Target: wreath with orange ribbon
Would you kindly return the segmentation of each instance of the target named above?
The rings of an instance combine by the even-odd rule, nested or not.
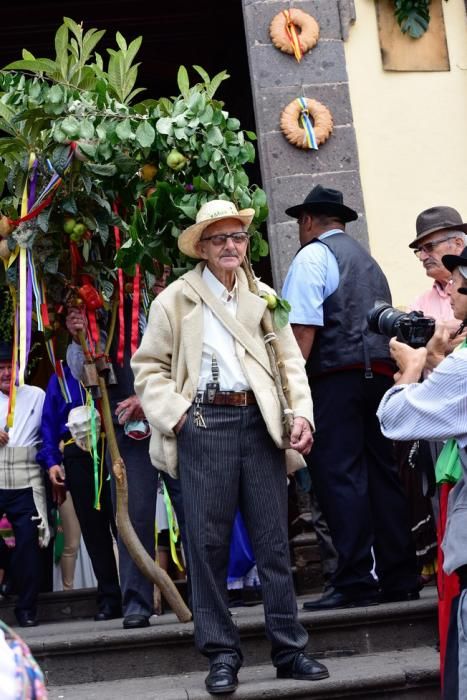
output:
[[[295,55],[296,61],[300,61],[304,54],[311,49],[317,44],[319,37],[319,26],[317,22],[311,15],[297,8],[292,8],[289,10],[285,10],[278,13],[271,22],[269,30],[271,39],[274,45],[283,52]]]
[[[284,109],[281,114],[280,121],[280,126],[281,130],[289,142],[296,147],[306,149],[311,148],[315,148],[325,142],[329,137],[333,130],[333,118],[331,113],[325,105],[314,99],[302,98],[298,98],[289,103]],[[310,117],[312,121],[312,131],[316,141],[316,145],[310,145],[311,141],[309,131]]]

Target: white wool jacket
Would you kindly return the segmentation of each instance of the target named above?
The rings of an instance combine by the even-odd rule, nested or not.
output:
[[[197,392],[203,345],[203,302],[210,304],[213,296],[201,277],[205,263],[199,263],[196,267],[171,284],[152,303],[147,326],[141,344],[130,362],[135,376],[135,391],[141,401],[146,418],[151,426],[150,455],[153,465],[177,478],[177,441],[173,428],[192,404]],[[261,328],[261,320],[267,306],[266,301],[250,291],[245,273],[240,268],[237,272],[238,280],[238,303],[236,320],[220,309],[215,314],[233,335],[239,362],[254,394],[268,431],[278,448],[288,451],[289,472],[304,465],[303,459],[289,447],[288,439],[284,437],[282,413]],[[314,429],[312,400],[305,369],[305,362],[288,323],[277,335],[287,376],[289,401],[294,415],[306,418]],[[268,286],[260,283],[260,289],[266,293],[274,293]]]

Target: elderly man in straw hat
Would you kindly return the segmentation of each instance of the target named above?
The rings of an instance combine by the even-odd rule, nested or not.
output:
[[[289,440],[284,438],[281,408],[261,326],[267,303],[250,289],[242,265],[248,250],[248,228],[255,212],[251,209],[238,211],[230,201],[214,200],[200,207],[195,224],[181,233],[178,243],[181,252],[202,262],[158,295],[152,305],[147,328],[141,344],[132,360],[136,390],[152,430],[150,453],[154,466],[180,478],[185,511],[196,647],[209,659],[210,671],[205,684],[211,695],[232,692],[238,686],[237,673],[243,662],[238,631],[228,611],[225,586],[231,532],[237,506],[241,509],[252,541],[263,590],[267,634],[272,644],[272,660],[277,669],[277,677],[310,680],[327,678],[328,670],[304,652],[309,636],[298,621],[288,550],[285,448],[307,455],[312,445],[312,404],[302,357],[289,325],[276,333],[288,381],[290,406],[293,412],[293,427]],[[272,293],[264,284],[260,291]]]

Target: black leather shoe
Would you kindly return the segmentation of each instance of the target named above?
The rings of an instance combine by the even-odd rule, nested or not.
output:
[[[36,616],[31,613],[27,611],[17,611],[16,616],[18,623],[22,627],[33,627],[39,625]]]
[[[211,694],[226,694],[235,691],[238,686],[237,672],[235,668],[225,663],[214,663],[211,668],[209,673],[205,680],[206,689]]]
[[[366,592],[360,595],[345,593],[335,590],[334,589],[331,593],[324,595],[317,601],[308,601],[303,604],[303,609],[307,611],[315,611],[335,609],[351,607],[360,607],[373,606],[379,604],[380,600],[379,594],[375,592]]]
[[[128,629],[142,628],[150,626],[149,617],[142,614],[131,614],[124,617],[123,622],[123,628]]]
[[[383,591],[382,596],[382,602],[399,602],[419,600],[420,596],[418,589],[405,591],[401,590],[391,591]]]
[[[277,679],[283,679],[292,678],[298,680],[307,680],[311,681],[324,679],[329,677],[328,669],[323,665],[307,654],[300,652],[294,658],[291,664],[284,666],[277,667]]]
[[[101,610],[96,613],[94,617],[94,621],[100,622],[101,621],[105,621],[120,618],[122,617],[122,613],[121,609],[106,609]]]

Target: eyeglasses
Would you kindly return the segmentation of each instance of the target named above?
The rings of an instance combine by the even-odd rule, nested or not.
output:
[[[214,246],[219,247],[226,245],[227,239],[231,239],[235,245],[239,245],[244,243],[249,240],[249,235],[244,232],[234,232],[230,234],[215,234],[211,236],[206,237],[199,239],[202,241],[211,241]]]
[[[457,237],[452,235],[446,237],[434,240],[421,245],[414,249],[414,253],[418,258],[422,252],[424,252],[429,255],[437,246],[443,242],[456,238]]]

